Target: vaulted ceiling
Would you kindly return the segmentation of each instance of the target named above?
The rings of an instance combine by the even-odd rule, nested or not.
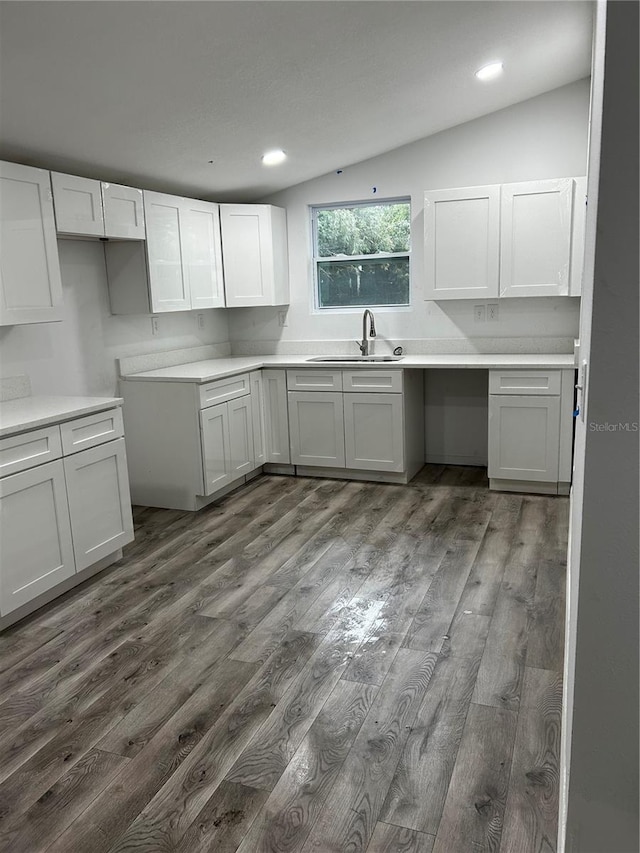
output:
[[[251,200],[383,152],[590,75],[592,2],[475,2],[382,0],[378,2],[332,0],[168,2],[85,2],[1,2],[0,9],[0,157],[52,169],[215,200]],[[480,83],[473,74],[479,67],[497,58],[504,62],[504,74],[494,82]],[[265,167],[259,159],[264,150],[282,147],[289,156],[283,166]]]

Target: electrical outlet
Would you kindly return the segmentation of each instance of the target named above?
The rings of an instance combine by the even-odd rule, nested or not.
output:
[[[488,303],[486,307],[487,311],[487,321],[492,322],[497,322],[499,319],[499,308],[498,303]]]
[[[485,307],[484,305],[474,305],[474,322],[484,322],[486,314]]]
[[[158,334],[159,330],[159,320],[158,316],[151,316],[151,332],[154,336]]]
[[[278,318],[279,326],[281,327],[285,327],[288,325],[287,316],[287,310],[283,310],[278,312]]]
[[[199,330],[203,330],[205,326],[205,321],[204,314],[202,313],[198,313],[197,316],[197,327]]]

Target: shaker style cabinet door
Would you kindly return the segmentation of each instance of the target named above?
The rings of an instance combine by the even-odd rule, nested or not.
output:
[[[60,459],[4,478],[0,482],[0,539],[2,543],[0,571],[0,614],[5,615],[75,574],[73,548],[63,464]]]
[[[188,282],[183,263],[182,225],[181,217],[182,209],[182,198],[153,192],[144,191],[144,206],[146,221],[148,266],[150,299],[152,313],[191,310],[191,302]]]
[[[374,393],[344,393],[344,414],[346,467],[364,470],[399,472],[404,471],[404,443],[403,398],[401,394]]]
[[[121,239],[144,240],[146,236],[144,215],[143,194],[141,189],[109,183],[101,182],[104,216],[104,236],[108,238]]]
[[[227,402],[228,412],[230,440],[231,470],[232,480],[240,477],[250,472],[254,467],[253,461],[254,457],[252,416],[251,397],[249,395]]]
[[[326,392],[307,392],[291,391],[288,395],[291,453],[291,464],[328,467],[345,467],[344,417],[342,393]]]
[[[210,495],[232,482],[230,436],[227,403],[223,403],[201,410],[200,415],[202,454],[204,473],[204,495]]]
[[[425,299],[434,300],[494,298],[498,296],[500,212],[500,185],[431,191],[425,192],[424,204],[425,260]]]
[[[253,204],[221,204],[220,209],[226,302],[227,307],[280,305],[289,303],[288,255],[286,224],[286,213],[283,209],[269,205]]]
[[[100,237],[104,236],[104,224],[102,198],[100,181],[82,177],[52,172],[51,177],[55,209],[56,228],[58,233]]]
[[[529,396],[489,395],[489,447],[488,476],[492,479],[521,480],[553,483],[558,482],[560,438],[560,396]]]
[[[219,205],[212,203],[184,198],[181,218],[183,255],[183,260],[190,293],[190,307],[194,310],[210,308],[225,307],[222,266],[222,252],[220,236]]]
[[[286,370],[281,369],[264,369],[262,373],[264,401],[265,425],[265,462],[275,464],[290,464],[290,458],[289,417],[288,410]]]
[[[250,374],[251,401],[252,413],[253,441],[253,467],[256,468],[262,465],[266,462],[265,443],[265,406],[264,389],[262,371],[255,371]]]
[[[77,571],[84,569],[121,548],[134,539],[124,437],[64,458],[64,465],[73,538],[73,544]]]
[[[502,185],[500,272],[500,296],[506,297],[521,296],[569,296],[572,240],[572,220],[574,185],[573,179],[563,179],[528,182]]]
[[[62,321],[62,288],[50,178],[48,171],[6,162],[0,162],[0,325],[8,325]]]

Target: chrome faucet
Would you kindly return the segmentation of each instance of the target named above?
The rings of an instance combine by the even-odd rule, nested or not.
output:
[[[362,356],[369,356],[369,341],[367,337],[367,317],[369,317],[369,335],[371,338],[376,337],[376,332],[374,316],[370,309],[365,309],[363,316],[363,334],[362,341],[358,345],[361,352]]]

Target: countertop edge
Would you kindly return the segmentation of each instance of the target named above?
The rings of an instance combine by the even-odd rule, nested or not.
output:
[[[75,406],[70,402],[75,398],[62,396],[58,398],[54,396],[34,396],[20,398],[0,403],[0,437],[3,438],[51,425],[68,421],[80,417],[117,407],[122,407],[124,401],[122,397],[106,398],[87,398],[95,402],[80,403]],[[6,423],[7,415],[15,417],[14,422]],[[60,399],[60,408],[56,409],[55,399]],[[44,410],[41,415],[36,412],[38,405]],[[34,410],[32,415],[28,410]]]
[[[229,359],[220,359],[228,363],[217,369],[209,368],[210,361],[198,362],[122,376],[120,381],[183,382],[201,384],[260,369],[294,369],[303,367],[313,369],[406,369],[569,369],[575,368],[573,353],[560,354],[522,354],[506,355],[496,354],[425,356],[408,356],[397,362],[374,362],[362,363],[350,361],[322,362],[310,362],[309,357],[265,356],[261,358],[238,357],[238,365],[228,365]],[[185,376],[171,375],[171,371],[185,371]]]

